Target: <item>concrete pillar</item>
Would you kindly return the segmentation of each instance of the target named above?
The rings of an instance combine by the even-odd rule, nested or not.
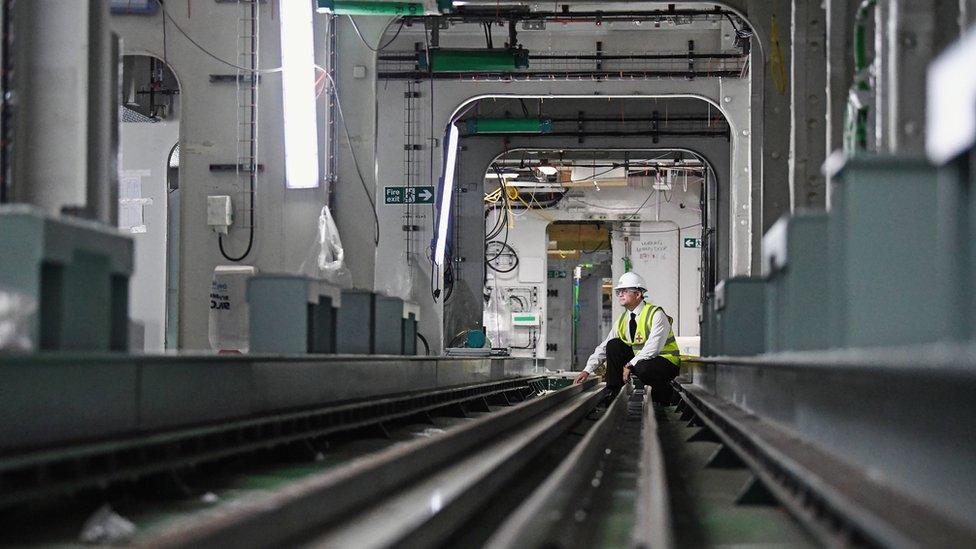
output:
[[[10,201],[30,204],[56,215],[66,210],[113,224],[116,210],[114,170],[118,165],[112,136],[117,144],[117,112],[115,90],[118,82],[117,63],[113,63],[113,44],[108,25],[108,2],[104,0],[85,2],[65,2],[57,0],[34,0],[14,4],[12,20],[14,38],[13,47],[12,95],[9,102],[14,119],[11,153],[12,159]],[[88,179],[98,182],[89,190],[86,184]]]
[[[89,22],[88,96],[87,182],[86,202],[83,216],[115,226],[118,220],[119,118],[120,82],[120,45],[118,36],[110,31],[108,1],[90,2]]]

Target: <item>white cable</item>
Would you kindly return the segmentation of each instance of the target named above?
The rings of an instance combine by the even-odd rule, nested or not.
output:
[[[241,66],[223,59],[209,51],[192,38],[184,31],[170,14],[166,8],[164,0],[159,0],[159,4],[165,17],[175,26],[179,33],[183,35],[187,40],[202,52],[213,59],[223,64],[237,69],[241,71],[255,73],[274,73],[281,72],[282,67],[278,67],[273,69],[253,69]]]
[[[379,45],[375,48],[368,43],[352,16],[347,14],[347,17],[355,32],[366,48],[375,53],[378,53],[384,50],[396,40],[403,28],[405,21],[401,18],[398,29],[394,35],[386,44],[382,44],[382,35],[379,42],[383,45]]]

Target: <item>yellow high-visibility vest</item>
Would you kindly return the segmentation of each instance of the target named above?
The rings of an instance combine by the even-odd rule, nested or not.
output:
[[[672,318],[666,314],[662,308],[645,302],[644,307],[636,319],[637,327],[633,341],[630,340],[629,327],[630,311],[624,311],[617,321],[617,333],[619,338],[634,349],[635,353],[643,347],[651,330],[653,315],[659,311],[667,316],[669,323],[673,324]],[[668,338],[659,355],[676,365],[680,365],[680,350],[677,344],[672,328],[669,332]]]

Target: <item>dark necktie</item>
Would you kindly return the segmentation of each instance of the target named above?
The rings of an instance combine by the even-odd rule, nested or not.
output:
[[[636,333],[637,328],[637,324],[636,317],[635,313],[631,312],[630,315],[629,330],[630,336],[630,340],[633,341]]]

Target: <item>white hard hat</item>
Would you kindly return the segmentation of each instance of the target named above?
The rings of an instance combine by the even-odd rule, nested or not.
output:
[[[646,290],[646,286],[644,280],[637,274],[633,272],[626,272],[620,277],[618,282],[614,289],[635,288]]]

